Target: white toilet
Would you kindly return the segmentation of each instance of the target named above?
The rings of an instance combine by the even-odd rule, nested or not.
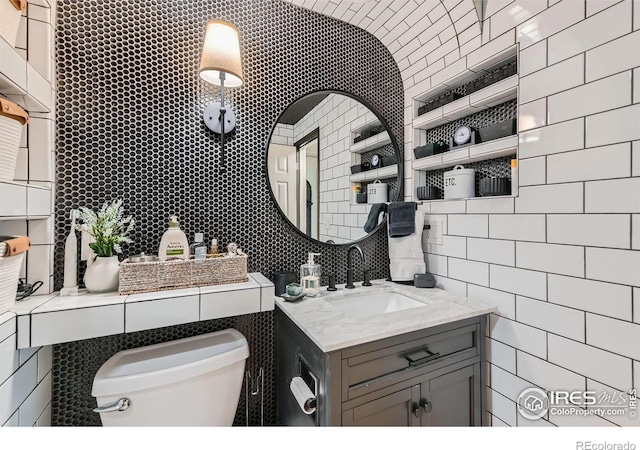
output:
[[[97,399],[98,407],[95,411],[100,413],[102,426],[232,426],[242,386],[246,358],[249,354],[247,341],[241,333],[233,329],[221,331],[119,352],[104,363],[95,376],[91,394]]]

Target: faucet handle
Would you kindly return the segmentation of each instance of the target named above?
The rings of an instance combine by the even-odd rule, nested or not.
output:
[[[368,268],[363,270],[363,281],[362,286],[367,287],[372,286],[371,281],[371,277],[370,275],[371,269]]]
[[[333,292],[338,290],[336,287],[336,275],[335,273],[333,274],[329,274],[328,276],[329,282],[329,286],[327,287],[327,291]]]

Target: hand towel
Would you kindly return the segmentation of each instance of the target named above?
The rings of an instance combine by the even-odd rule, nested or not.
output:
[[[422,248],[422,238],[424,222],[424,213],[414,214],[414,232],[408,236],[400,237],[388,237],[389,254],[390,262],[390,276],[393,281],[413,281],[413,278],[416,273],[426,273],[426,266],[424,258],[424,252]]]
[[[416,232],[408,236],[396,238],[388,237],[389,255],[390,259],[397,258],[408,259],[406,258],[424,259],[424,251],[422,247],[422,238],[424,223],[424,213],[419,213],[415,214],[414,225]]]
[[[367,220],[364,226],[364,232],[368,233],[372,232],[378,225],[379,221],[379,217],[381,213],[387,213],[387,203],[381,203],[379,204],[374,204],[371,209]]]
[[[389,237],[394,238],[409,236],[415,232],[415,216],[417,206],[415,202],[393,202],[388,205],[388,224]]]
[[[390,277],[392,281],[414,281],[414,275],[418,273],[425,273],[426,267],[424,260],[412,259],[393,259],[390,264]]]

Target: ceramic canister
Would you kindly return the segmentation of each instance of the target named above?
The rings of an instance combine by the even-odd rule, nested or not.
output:
[[[475,197],[475,169],[466,169],[461,165],[456,165],[452,171],[444,172],[444,199],[452,199],[471,198]]]
[[[367,203],[370,204],[386,203],[388,200],[388,187],[387,183],[382,183],[380,180],[376,180],[375,182],[368,185],[367,188]]]

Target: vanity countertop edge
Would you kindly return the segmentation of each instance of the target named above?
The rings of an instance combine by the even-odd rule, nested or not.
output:
[[[86,292],[73,296],[61,297],[58,292],[50,294],[36,295],[16,303],[8,312],[0,315],[0,327],[14,320],[17,337],[17,348],[22,349],[62,343],[215,319],[269,311],[274,309],[275,288],[273,283],[261,273],[249,273],[247,282],[120,296],[117,292],[94,294]]]
[[[457,296],[438,288],[422,289],[381,280],[374,280],[371,287],[359,287],[351,291],[344,290],[344,285],[339,285],[337,293],[322,291],[321,295],[313,298],[306,297],[297,302],[288,302],[278,296],[275,300],[276,306],[294,322],[323,352],[328,353],[390,337],[497,312],[497,306],[469,298]],[[385,291],[397,292],[428,303],[425,307],[414,308],[379,315],[363,319],[352,317],[332,306],[327,300],[339,301],[339,295],[352,295],[381,292]]]

